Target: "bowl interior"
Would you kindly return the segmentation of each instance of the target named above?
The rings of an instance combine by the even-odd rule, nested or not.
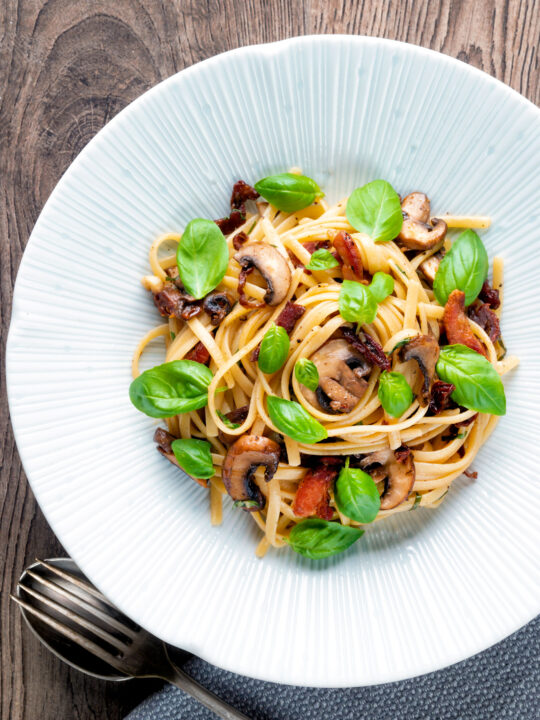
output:
[[[327,686],[361,685],[400,679],[439,668],[478,652],[521,626],[539,612],[540,494],[535,457],[539,380],[537,277],[540,266],[538,236],[539,153],[538,110],[518,95],[482,73],[436,53],[392,41],[329,35],[236,50],[187,69],[145,94],[110,123],[78,157],[49,200],[33,232],[17,281],[8,349],[8,393],[18,446],[33,490],[59,538],[90,579],[125,612],[155,634],[230,670],[279,682]],[[506,263],[502,327],[508,351],[521,357],[521,366],[505,380],[509,410],[475,462],[478,481],[456,480],[444,505],[434,511],[419,510],[375,525],[347,555],[311,563],[291,552],[270,552],[262,562],[253,555],[257,534],[249,518],[226,504],[223,527],[210,528],[206,492],[179,476],[153,449],[154,420],[138,414],[128,400],[131,354],[140,337],[159,320],[139,280],[148,271],[147,250],[156,234],[181,229],[192,217],[220,217],[226,213],[231,184],[240,177],[249,182],[295,165],[317,180],[332,201],[371,179],[385,178],[402,194],[418,188],[429,194],[434,213],[490,214],[494,225],[483,237],[490,256],[503,255]]]

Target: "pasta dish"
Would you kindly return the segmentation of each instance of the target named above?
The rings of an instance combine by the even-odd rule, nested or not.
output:
[[[253,188],[240,180],[234,185],[229,216],[216,220],[194,218],[180,234],[163,234],[152,243],[149,254],[150,273],[141,280],[164,320],[143,337],[134,354],[130,399],[138,410],[167,423],[154,432],[158,451],[208,492],[211,524],[221,524],[223,499],[228,495],[237,509],[248,512],[263,533],[256,554],[287,545],[308,558],[323,558],[348,549],[372,523],[396,513],[437,507],[459,475],[477,476],[468,468],[507,408],[501,376],[519,363],[507,354],[499,329],[503,289],[503,260],[495,256],[490,274],[487,252],[477,230],[490,227],[490,218],[475,216],[432,216],[429,197],[417,190],[401,198],[389,183],[379,179],[353,190],[348,198],[329,206],[315,181],[294,170],[260,180]],[[164,363],[140,373],[139,360],[149,344],[157,339],[165,343]]]

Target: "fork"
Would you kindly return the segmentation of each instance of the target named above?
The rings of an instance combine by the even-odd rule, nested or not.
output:
[[[66,657],[66,640],[93,656],[120,673],[119,679],[157,677],[172,683],[192,696],[218,716],[227,720],[250,720],[245,716],[198,683],[174,663],[165,644],[132,621],[120,611],[98,590],[86,580],[82,574],[77,575],[59,566],[57,561],[38,561],[24,572],[17,586],[17,596],[11,595],[12,599],[25,611],[47,627],[49,637],[51,630],[59,636],[55,640],[64,640],[61,657],[74,666],[84,670]],[[40,639],[54,652],[37,628],[30,625]]]

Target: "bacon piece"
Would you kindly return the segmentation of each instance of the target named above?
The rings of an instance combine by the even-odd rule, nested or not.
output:
[[[168,284],[161,291],[153,295],[154,302],[158,310],[163,317],[175,317],[181,320],[183,311],[186,301],[186,295],[174,285]]]
[[[240,250],[241,246],[246,243],[249,239],[247,234],[246,233],[242,231],[237,234],[233,239],[233,246],[236,251]]]
[[[494,310],[500,308],[500,300],[499,291],[491,287],[487,279],[483,284],[482,288],[479,294],[479,299],[489,305]]]
[[[456,427],[466,427],[473,423],[476,419],[479,413],[475,413],[474,415],[467,419],[455,424]],[[466,407],[461,409],[466,410]]]
[[[465,294],[461,291],[456,289],[451,292],[444,309],[443,322],[449,344],[462,344],[483,355],[487,356],[485,349],[473,332],[465,311]]]
[[[301,481],[297,490],[292,507],[294,514],[299,517],[306,517],[315,516],[329,521],[333,517],[333,512],[329,504],[330,497],[329,492],[338,474],[338,469],[324,464],[322,464],[314,469],[309,469]]]
[[[335,237],[333,241],[334,248],[336,249],[343,263],[342,267],[343,279],[362,282],[363,278],[363,264],[357,247],[348,233],[341,231]]]
[[[239,210],[236,209],[231,211],[230,216],[221,218],[214,221],[224,235],[228,235],[233,232],[245,222],[245,214]]]
[[[186,321],[197,315],[201,313],[202,309],[201,305],[198,303],[190,303],[185,305],[185,306],[181,313],[181,318]]]
[[[292,331],[297,321],[305,312],[305,307],[290,301],[288,301],[276,320],[276,325],[284,328],[289,335]],[[258,359],[260,348],[260,344],[251,352],[250,360],[255,363]]]
[[[210,358],[210,353],[202,342],[199,342],[186,354],[185,359],[190,360],[201,363],[206,365]]]
[[[238,423],[240,426],[245,420],[249,411],[249,405],[247,405],[237,408],[225,414],[225,417],[233,423]],[[218,430],[218,436],[221,442],[226,445],[232,444],[239,439],[239,436],[226,433],[221,430]]]
[[[478,472],[475,471],[465,470],[463,474],[472,479],[477,479],[478,475]]]
[[[295,268],[305,267],[304,266],[304,265],[300,259],[289,249],[287,249],[288,256],[292,263]],[[306,274],[311,274],[311,271],[305,269]]]
[[[455,390],[455,386],[451,383],[448,383],[438,380],[433,383],[431,392],[428,410],[428,415],[437,415],[449,406],[451,393]]]
[[[377,342],[366,333],[362,333],[358,337],[351,327],[342,327],[341,331],[344,338],[354,348],[371,364],[379,367],[383,370],[390,370],[391,366],[390,360],[384,352],[380,344]]]
[[[245,213],[245,202],[249,200],[254,200],[259,197],[259,193],[254,188],[243,181],[239,180],[234,184],[231,196],[230,204],[232,210],[238,209],[243,213]]]
[[[500,339],[501,335],[499,319],[487,302],[475,301],[469,308],[469,318],[475,322],[486,332],[493,343]]]
[[[312,254],[317,250],[322,249],[329,249],[331,243],[327,240],[321,240],[317,241],[309,241],[302,244],[303,248]]]
[[[254,266],[242,267],[242,268],[239,274],[237,291],[239,296],[239,302],[243,307],[256,309],[264,307],[265,303],[262,301],[258,301],[254,299],[248,299],[245,294],[244,290],[248,275],[255,269]]]

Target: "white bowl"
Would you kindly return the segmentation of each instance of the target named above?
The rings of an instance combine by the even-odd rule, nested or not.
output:
[[[435,670],[482,650],[530,621],[540,610],[540,485],[538,481],[539,361],[539,111],[515,92],[472,67],[431,51],[382,39],[320,35],[232,51],[189,68],[155,87],[123,111],[87,146],[60,181],[36,224],[18,274],[7,355],[9,400],[18,447],[33,490],[57,536],[87,575],[128,615],[160,637],[229,670],[272,681],[317,686],[349,686],[392,681]],[[139,281],[147,271],[148,246],[158,233],[181,229],[193,216],[218,217],[226,213],[231,185],[238,177],[249,181],[298,164],[336,200],[367,180],[385,178],[400,192],[421,189],[430,195],[435,212],[490,214],[494,226],[483,236],[490,255],[501,254],[507,259],[503,334],[509,350],[521,357],[521,367],[506,379],[508,412],[474,464],[479,480],[457,480],[440,509],[407,513],[376,525],[345,555],[313,563],[289,551],[271,552],[262,562],[253,555],[257,534],[248,516],[227,506],[222,527],[210,528],[206,492],[163,461],[151,442],[155,421],[137,412],[128,399],[131,354],[140,336],[157,323],[157,315]]]

